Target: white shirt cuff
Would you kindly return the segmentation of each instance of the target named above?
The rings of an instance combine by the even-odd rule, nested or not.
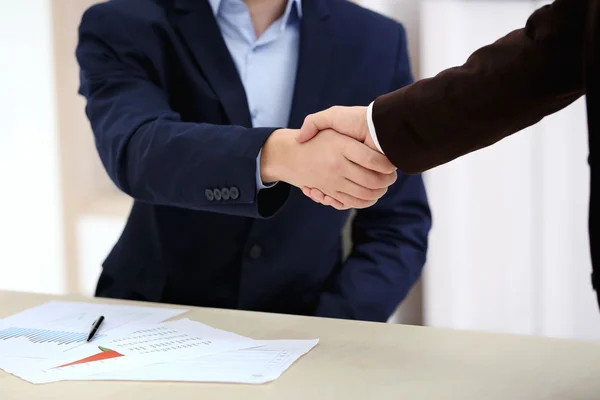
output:
[[[258,154],[256,161],[256,183],[257,191],[259,191],[263,189],[266,189],[271,188],[277,184],[277,182],[272,183],[268,184],[265,185],[262,181],[261,175],[260,172],[260,161],[261,157],[262,149],[261,149]]]
[[[383,151],[380,145],[376,134],[372,116],[372,111],[374,102],[371,102],[368,107],[367,110],[367,123],[370,135],[372,140],[379,151],[383,154]]]

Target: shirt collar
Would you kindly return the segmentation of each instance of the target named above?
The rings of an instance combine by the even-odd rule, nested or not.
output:
[[[281,20],[286,23],[282,24],[282,28],[286,26],[290,19],[293,14],[292,12],[295,8],[296,15],[300,18],[302,17],[302,0],[289,0]],[[244,0],[209,0],[212,9],[215,17],[219,14],[220,9],[223,2],[232,1],[240,2]]]

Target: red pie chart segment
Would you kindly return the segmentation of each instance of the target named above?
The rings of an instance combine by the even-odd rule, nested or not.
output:
[[[124,355],[112,350],[106,350],[108,351],[103,351],[99,353],[70,363],[64,364],[54,368],[60,368],[80,364],[94,362],[109,359],[121,357]]]

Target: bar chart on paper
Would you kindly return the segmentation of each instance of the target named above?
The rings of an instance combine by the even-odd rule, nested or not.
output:
[[[51,330],[39,328],[19,327],[0,327],[0,356],[4,355],[8,356],[13,355],[20,354],[27,357],[38,358],[45,358],[53,355],[56,356],[60,355],[87,343],[87,333],[82,331],[78,332],[66,330]],[[97,335],[98,338],[105,335]]]
[[[0,329],[0,341],[21,340],[25,339],[32,343],[52,343],[59,346],[62,345],[67,345],[75,343],[82,343],[86,341],[87,337],[87,333],[38,329],[34,328],[20,328],[8,327],[10,328]],[[96,335],[95,338],[100,338],[105,335]]]
[[[166,309],[147,307],[81,303],[73,302],[48,302],[4,319],[0,320],[0,356],[13,356],[37,358],[56,358],[69,357],[72,351],[88,344],[87,339],[92,323],[101,315],[106,319],[92,341],[96,343],[110,336],[117,337],[131,332],[147,324],[154,324],[185,312],[180,309]]]

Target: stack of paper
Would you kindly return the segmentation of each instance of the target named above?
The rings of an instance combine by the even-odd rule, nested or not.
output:
[[[168,322],[160,322],[186,312],[182,310],[158,308],[65,302],[51,302],[0,321],[0,368],[31,383],[44,383],[68,380],[118,380],[264,383],[275,380],[299,358],[315,346],[319,340],[255,340],[186,319]],[[105,316],[105,321],[92,341],[86,342],[88,332],[92,322],[100,315]]]

